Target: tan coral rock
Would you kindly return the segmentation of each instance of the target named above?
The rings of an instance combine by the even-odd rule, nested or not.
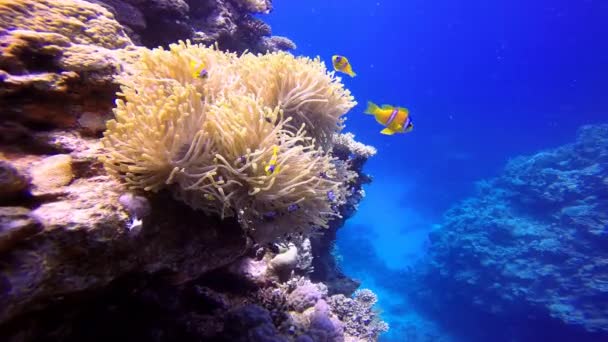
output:
[[[47,135],[58,149],[69,149],[76,178],[61,188],[61,196],[47,196],[31,213],[28,209],[12,210],[4,217],[0,209],[0,227],[5,222],[11,235],[0,233],[0,321],[0,325],[17,316],[47,305],[60,297],[80,291],[97,289],[129,273],[177,272],[183,281],[198,277],[203,273],[231,263],[240,258],[251,243],[236,224],[217,224],[202,213],[162,196],[151,200],[151,213],[144,218],[140,234],[135,235],[128,229],[132,218],[119,202],[119,198],[128,191],[125,187],[104,172],[96,158],[100,148],[98,139],[83,138],[76,132],[55,131]],[[22,169],[37,162],[39,157],[25,156],[14,161],[15,168]]]
[[[30,174],[34,188],[33,192],[35,195],[50,192],[56,191],[62,187],[68,185],[72,180],[74,176],[72,165],[72,156],[65,154],[61,154],[48,157],[32,167]]]
[[[76,127],[76,119],[82,106],[90,106],[91,99],[96,107],[87,110],[98,112],[110,112],[117,88],[113,77],[123,70],[123,49],[130,47],[132,43],[111,13],[102,6],[79,0],[52,1],[48,0],[24,0],[14,1],[0,0],[0,31],[7,30],[0,38],[0,107],[6,108],[5,119],[18,122],[26,126],[37,125],[48,125],[52,127]]]
[[[132,44],[126,36],[122,27],[108,10],[101,6],[80,0],[63,0],[59,1],[49,0],[0,0],[0,27],[15,29],[22,28],[39,32],[53,32],[68,38],[72,42],[77,44],[94,45],[110,49],[122,48]]]

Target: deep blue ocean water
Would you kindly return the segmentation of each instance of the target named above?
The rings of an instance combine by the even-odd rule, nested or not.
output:
[[[440,226],[442,213],[454,203],[472,193],[474,181],[495,176],[510,158],[571,142],[581,125],[608,121],[608,2],[597,0],[566,1],[556,0],[463,1],[459,0],[393,0],[353,1],[309,0],[303,1],[275,0],[273,13],[263,18],[273,27],[273,34],[289,36],[298,46],[294,54],[321,57],[330,68],[332,54],[347,55],[358,77],[343,76],[343,81],[360,103],[347,116],[346,131],[354,132],[358,140],[378,148],[378,154],[369,160],[365,170],[375,178],[357,213],[339,233],[338,250],[344,271],[378,293],[383,316],[395,329],[381,338],[385,341],[404,341],[407,324],[432,325],[410,308],[397,280],[386,279],[387,269],[397,273],[410,267],[426,250],[428,232]],[[414,132],[405,135],[383,136],[373,118],[363,114],[367,100],[382,104],[400,105],[409,109],[415,125]]]

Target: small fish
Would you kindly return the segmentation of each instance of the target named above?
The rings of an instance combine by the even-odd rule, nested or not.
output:
[[[272,220],[276,218],[277,214],[275,211],[269,211],[262,214],[262,215],[265,220]]]
[[[381,133],[387,135],[392,135],[396,133],[406,133],[412,131],[413,127],[413,123],[407,109],[402,107],[395,107],[388,105],[384,105],[380,107],[369,101],[365,114],[375,115],[376,121],[385,126]]]
[[[354,73],[350,64],[347,58],[343,56],[338,55],[334,55],[333,57],[332,55],[332,65],[333,63],[334,70],[342,72],[349,75],[349,76],[354,77],[356,76],[356,73]]]
[[[334,202],[336,198],[334,193],[331,189],[327,194],[327,196],[328,200]]]
[[[203,79],[208,77],[208,72],[206,68],[204,63],[202,62],[197,63],[193,61],[191,61],[190,65],[192,72],[191,76],[192,75],[195,79],[199,78]]]
[[[278,155],[279,147],[275,145],[273,148],[273,153],[271,158],[267,165],[265,167],[265,171],[267,175],[270,175],[274,173],[278,173],[280,168],[277,164],[278,160]]]
[[[298,204],[290,204],[287,209],[290,213],[295,211],[299,209],[300,208]]]

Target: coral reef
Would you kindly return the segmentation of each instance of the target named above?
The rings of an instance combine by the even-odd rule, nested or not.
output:
[[[105,7],[114,14],[116,20],[124,26],[127,33],[134,42],[152,48],[162,45],[166,46],[176,41],[190,39],[202,44],[209,45],[217,43],[221,49],[239,52],[247,50],[256,53],[264,53],[268,51],[288,50],[295,49],[295,44],[285,37],[277,36],[272,36],[270,26],[253,15],[267,13],[272,10],[272,2],[268,0],[226,0],[206,1],[184,0],[88,0]]]
[[[0,285],[0,341],[78,340],[235,341],[369,341],[367,325],[379,320],[374,312],[368,322],[344,323],[330,304],[335,293],[352,294],[357,284],[328,286],[308,279],[313,272],[348,283],[335,266],[330,250],[332,237],[364,196],[361,166],[373,152],[335,134],[342,128],[342,117],[355,103],[349,92],[319,60],[293,56],[276,50],[294,48],[289,39],[270,36],[270,27],[250,14],[271,11],[270,0],[183,1],[179,0],[26,0],[0,1]],[[135,46],[133,42],[153,45],[173,43],[179,37],[217,45],[213,49],[182,43],[153,51]],[[225,53],[219,50],[273,52],[265,55]],[[331,227],[324,238],[319,227]],[[167,29],[158,35],[160,24]]]
[[[608,221],[608,125],[580,127],[575,143],[509,161],[500,177],[478,183],[477,196],[465,200],[448,211],[442,228],[432,233],[429,259],[411,285],[412,296],[425,308],[454,328],[470,327],[466,334],[477,334],[475,326],[481,323],[496,327],[492,340],[605,340],[608,336],[608,320],[606,316],[606,297],[608,293],[608,246],[606,238]],[[467,323],[441,313],[451,313],[463,309],[473,322]],[[524,328],[532,324],[548,328],[529,331]],[[487,340],[489,336],[478,337]]]
[[[2,121],[0,125],[0,140],[11,142],[23,137],[23,126],[60,127],[75,127],[79,116],[86,112],[90,116],[99,117],[110,111],[117,88],[113,78],[120,70],[132,44],[119,23],[114,20],[111,13],[97,5],[78,0],[55,1],[41,0],[21,0],[17,1],[0,1],[0,91],[0,102]]]
[[[103,130],[119,86],[113,78],[128,67],[138,53],[133,44],[143,41],[150,47],[171,43],[178,39],[195,38],[206,45],[217,44],[224,50],[263,52],[296,48],[287,38],[271,37],[269,26],[248,14],[257,11],[265,12],[271,9],[270,1],[202,1],[162,0],[108,0],[100,1],[68,0],[59,2],[47,0],[2,0],[0,4],[0,106],[3,110],[0,126],[0,140],[15,141],[23,137],[23,126],[32,125],[71,128],[78,127],[90,134],[96,135]]]
[[[24,315],[10,325],[0,325],[0,335],[7,340],[18,338],[28,341],[40,336],[51,336],[57,340],[82,340],[91,341],[124,340],[130,336],[140,339],[153,338],[158,341],[301,341],[335,341],[364,342],[376,340],[373,334],[379,333],[378,327],[385,326],[371,309],[355,300],[340,296],[328,296],[323,284],[314,284],[304,278],[296,277],[285,283],[278,283],[263,275],[259,275],[259,279],[265,279],[265,283],[253,284],[249,275],[234,271],[231,265],[208,273],[199,279],[176,286],[172,278],[162,275],[133,275],[122,277],[99,289],[80,292],[77,298],[71,297],[56,302],[34,315]],[[338,318],[346,313],[351,320],[345,323]],[[353,305],[360,310],[354,315],[348,314]],[[100,324],[109,328],[100,330]]]
[[[340,294],[351,295],[359,286],[358,282],[344,275],[337,265],[335,254],[335,242],[338,229],[344,225],[345,221],[356,212],[358,203],[364,198],[365,193],[361,186],[371,182],[371,177],[363,172],[362,168],[368,158],[376,154],[376,148],[356,142],[352,133],[344,134],[335,134],[333,140],[333,155],[346,165],[347,169],[358,174],[357,182],[350,187],[346,203],[340,207],[341,217],[332,221],[328,229],[321,235],[311,237],[313,259],[312,263],[313,271],[310,276],[314,281],[323,282],[328,286],[330,294]],[[369,255],[364,259],[369,261]]]
[[[33,310],[44,302],[58,300],[61,296],[77,291],[103,286],[120,275],[136,270],[150,272],[173,270],[180,273],[183,278],[195,277],[208,270],[230,263],[244,253],[249,243],[236,223],[220,223],[177,203],[157,198],[152,201],[149,216],[145,217],[145,228],[138,235],[129,230],[131,219],[117,199],[127,192],[125,188],[106,174],[97,159],[99,143],[96,139],[69,137],[64,132],[62,136],[64,148],[69,151],[72,175],[65,175],[65,164],[59,164],[57,175],[49,174],[52,186],[28,189],[30,198],[12,200],[11,206],[2,207],[0,232],[2,294],[0,298],[0,321],[4,321],[21,313]],[[34,179],[45,157],[25,154],[7,160],[15,170]],[[58,154],[45,159],[65,159],[65,155]],[[78,146],[80,150],[70,150],[70,146]]]
[[[340,294],[330,297],[330,305],[339,319],[345,323],[345,331],[353,336],[357,336],[365,340],[376,340],[381,333],[388,331],[389,327],[386,323],[378,319],[377,314],[373,309],[373,307],[377,301],[376,295],[370,289],[362,289],[355,292],[352,299]],[[364,321],[366,324],[359,324]]]

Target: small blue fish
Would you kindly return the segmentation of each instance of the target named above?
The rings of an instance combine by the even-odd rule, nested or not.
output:
[[[327,196],[328,200],[334,202],[336,198],[334,193],[331,189],[327,194]]]
[[[287,209],[288,209],[288,213],[289,211],[290,213],[295,211],[299,209],[300,208],[298,204],[290,204]]]
[[[271,220],[275,218],[277,216],[277,212],[275,211],[269,211],[264,213],[263,214],[263,218],[267,220]]]

